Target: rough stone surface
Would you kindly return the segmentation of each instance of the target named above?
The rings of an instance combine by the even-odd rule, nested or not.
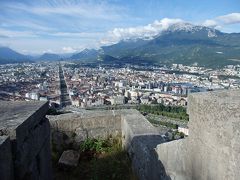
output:
[[[154,150],[158,144],[165,142],[159,134],[157,130],[152,125],[149,121],[136,110],[122,110],[110,111],[104,110],[102,111],[84,111],[81,113],[70,113],[59,116],[48,116],[52,127],[52,133],[53,143],[60,147],[60,143],[66,144],[71,142],[79,143],[87,138],[96,138],[98,137],[105,138],[110,135],[115,136],[122,135],[122,140],[123,148],[125,148],[129,154],[132,161],[132,165],[135,172],[138,176],[140,180],[152,180],[161,178],[162,180],[169,179],[165,172],[164,168],[162,164],[158,159]]]
[[[59,151],[71,144],[75,144],[79,147],[80,143],[88,138],[106,138],[109,136],[116,136],[121,134],[121,118],[119,113],[112,111],[84,111],[81,113],[71,113],[63,114],[59,116],[48,116],[51,125],[52,133],[52,142]]]
[[[73,150],[66,150],[68,151],[64,151],[61,156],[58,163],[61,165],[73,167],[75,167],[79,164],[78,163],[80,156],[78,152]]]
[[[11,146],[10,142],[9,137],[5,136],[0,136],[0,179],[3,180],[13,180],[14,176],[13,175],[13,163],[11,150]]]
[[[159,135],[159,133],[155,127],[143,116],[136,110],[123,110],[121,111],[122,117],[121,115],[122,121],[121,120],[122,138],[123,136],[122,140],[123,146],[127,149],[129,148],[131,141],[134,138],[132,137],[143,135]]]
[[[132,161],[132,165],[135,172],[140,180],[151,180],[158,179],[167,180],[170,178],[166,174],[164,168],[162,164],[158,159],[154,150],[157,146],[159,144],[164,142],[164,140],[159,133],[155,127],[143,116],[136,110],[121,110],[122,117],[122,126],[121,124],[122,132],[122,139],[123,147],[127,150],[130,157]]]
[[[158,145],[156,149],[158,158],[162,163],[167,173],[171,178],[173,180],[190,180],[192,179],[191,175],[189,177],[189,174],[191,174],[190,162],[189,157],[190,159],[189,153],[188,155],[187,149],[190,147],[186,147],[186,139],[180,139],[182,140],[177,140],[166,143],[165,143]]]
[[[58,116],[49,116],[51,127],[52,142],[57,142],[57,145],[61,146],[65,144],[79,143],[88,138],[106,137],[110,135],[121,135],[123,147],[127,150],[132,161],[132,165],[135,172],[140,180],[155,180],[155,179],[168,180],[239,180],[240,174],[240,91],[233,90],[231,91],[223,91],[192,94],[188,97],[188,111],[190,119],[189,126],[189,138],[165,143],[163,138],[159,135],[157,130],[138,111],[134,110],[100,111],[84,111],[81,113],[71,113]],[[38,103],[0,102],[1,109],[0,110],[0,179],[35,179],[46,180],[51,179],[50,142],[50,127],[49,122],[45,115],[48,108],[47,103]],[[66,164],[76,165],[78,157],[73,160]],[[76,155],[72,154],[72,156],[69,156],[63,161],[66,162]]]
[[[26,101],[18,102],[4,101],[0,101],[0,131],[0,135],[8,135],[12,139],[16,138],[16,133],[19,133],[22,139],[18,140],[23,141],[28,132],[26,129],[30,129],[34,127],[41,119],[46,113],[48,109],[48,103],[44,102],[24,102]]]
[[[48,119],[44,117],[48,109],[48,102],[10,102],[0,101],[0,136],[8,136],[10,140],[9,142],[11,151],[12,161],[14,171],[13,172],[14,179],[51,179],[51,168],[50,145],[50,125]],[[2,172],[0,175],[0,179],[2,179]]]
[[[238,180],[240,176],[240,128],[240,90],[232,90],[230,91],[223,91],[191,94],[188,98],[188,111],[190,119],[189,126],[189,137],[186,139],[158,145],[156,151],[158,154],[159,160],[163,163],[167,173],[171,176],[172,179],[181,180],[196,180],[194,179],[203,180]]]

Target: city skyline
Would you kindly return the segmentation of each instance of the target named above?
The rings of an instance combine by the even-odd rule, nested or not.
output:
[[[224,32],[239,32],[240,26],[240,6],[236,0],[230,1],[225,0],[208,2],[205,0],[200,2],[198,1],[184,2],[176,0],[170,2],[153,0],[149,1],[120,1],[116,0],[112,1],[49,1],[45,0],[37,1],[4,1],[0,1],[0,34],[1,46],[7,46],[26,54],[40,54],[45,52],[56,53],[73,53],[81,50],[85,48],[98,48],[103,45],[114,43],[127,38],[138,38],[154,36],[163,29],[176,22],[188,22],[197,25],[202,25],[210,27],[214,27]]]

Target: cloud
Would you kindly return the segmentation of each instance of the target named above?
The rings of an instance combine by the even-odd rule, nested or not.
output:
[[[108,44],[115,43],[121,40],[132,39],[140,38],[144,39],[148,39],[153,37],[160,33],[161,31],[165,30],[170,26],[177,23],[183,23],[184,21],[180,19],[175,19],[164,18],[164,19],[155,21],[151,24],[145,25],[147,26],[142,26],[126,28],[115,28],[107,33],[107,37],[103,38],[101,42],[103,44]]]
[[[63,53],[74,53],[79,50],[72,47],[68,46],[70,47],[64,47],[61,49],[65,52]]]
[[[71,53],[86,48],[98,48],[101,46],[116,43],[121,40],[142,38],[143,39],[150,39],[169,27],[170,25],[184,21],[180,19],[173,19],[165,18],[161,20],[157,20],[147,25],[141,24],[142,23],[149,19],[149,17],[143,17],[132,12],[131,6],[127,6],[122,3],[117,3],[117,1],[100,0],[48,0],[26,1],[0,1],[0,35],[1,43],[10,43],[10,45],[17,49],[26,49],[30,51],[35,51],[42,52],[46,49],[49,49],[55,52],[66,53]],[[206,20],[203,24],[204,26],[219,28],[220,26],[224,27],[230,24],[239,23],[239,13],[233,13]]]
[[[122,40],[133,39],[138,39],[136,38],[145,39],[150,39],[165,30],[170,26],[177,23],[183,23],[187,22],[181,19],[174,19],[164,18],[161,20],[157,20],[152,23],[145,26],[132,27],[128,28],[115,28],[107,33],[106,37],[101,40],[101,44],[103,45],[107,45],[116,43]],[[201,25],[208,27],[219,29],[222,29],[224,26],[232,24],[240,23],[240,13],[232,13],[226,15],[220,16],[213,19],[208,19],[204,21]]]
[[[48,25],[41,25],[37,23],[24,20],[19,21],[13,20],[15,21],[8,21],[12,23],[11,24],[15,26],[24,28],[29,29],[31,29],[35,31],[48,32],[57,30],[56,28],[52,28],[47,26]]]
[[[126,19],[133,20],[133,17],[129,17],[128,9],[116,3],[110,3],[106,1],[91,0],[87,1],[81,0],[40,0],[36,1],[10,1],[0,2],[0,35],[1,41],[5,37],[9,37],[12,44],[16,44],[15,38],[22,38],[23,43],[37,41],[36,37],[43,42],[48,42],[55,43],[53,50],[57,50],[62,51],[62,47],[71,47],[86,46],[99,47],[99,42],[111,27],[115,27],[119,24],[123,24]],[[42,47],[36,47],[39,48],[51,48],[49,43],[48,43]],[[65,45],[60,45],[59,42],[66,43]],[[17,47],[22,49],[22,46]]]
[[[10,38],[35,38],[39,36],[35,33],[31,31],[17,31],[9,30],[1,28],[0,29],[0,35],[1,37]]]
[[[48,49],[43,51],[41,52],[43,53],[55,53],[52,49]]]
[[[216,19],[220,21],[225,24],[233,24],[240,23],[240,13],[232,13],[230,14],[229,14],[217,17]]]
[[[62,38],[74,38],[89,39],[97,39],[102,36],[104,35],[104,33],[96,32],[56,32],[54,33],[50,33],[49,35]]]
[[[20,11],[26,13],[30,13],[34,15],[45,16],[52,16],[56,15],[61,16],[76,17],[81,18],[79,17],[90,19],[114,20],[118,20],[122,18],[122,15],[124,15],[125,10],[123,7],[111,5],[112,4],[107,3],[107,1],[83,1],[75,0],[77,1],[62,0],[58,1],[46,0],[41,3],[38,1],[26,4],[17,2],[5,4],[4,8],[8,8],[14,11]]]
[[[205,20],[202,24],[203,26],[212,27],[216,27],[218,24],[218,22],[214,20]]]
[[[4,39],[9,38],[9,36],[3,35],[0,34],[0,39]]]
[[[212,19],[208,19],[203,22],[202,25],[209,27],[213,27],[217,28],[228,25],[240,23],[240,13],[231,13],[226,15],[215,17],[217,18]]]

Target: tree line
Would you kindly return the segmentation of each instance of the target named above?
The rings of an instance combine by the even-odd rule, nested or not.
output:
[[[173,118],[177,118],[179,119],[188,121],[189,119],[189,117],[187,113],[186,114],[186,109],[185,107],[177,106],[166,106],[162,104],[157,104],[159,105],[141,105],[137,107],[138,110],[143,113],[148,113],[152,114],[165,116]]]

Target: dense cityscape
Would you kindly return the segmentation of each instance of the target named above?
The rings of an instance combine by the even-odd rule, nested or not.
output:
[[[240,66],[229,65],[221,69],[213,69],[195,66],[185,66],[181,64],[174,64],[170,67],[164,66],[160,67],[154,66],[147,66],[128,65],[122,68],[117,68],[113,66],[98,65],[94,67],[83,64],[84,65],[68,62],[41,62],[37,63],[32,63],[14,64],[0,65],[0,100],[21,101],[21,100],[30,101],[49,101],[57,106],[61,104],[61,94],[63,94],[60,78],[66,85],[66,89],[65,96],[69,96],[69,100],[68,105],[84,108],[106,105],[141,104],[161,104],[175,106],[187,106],[187,96],[189,93],[219,90],[224,89],[236,89],[240,88]],[[62,70],[62,78],[60,74],[60,67]]]

